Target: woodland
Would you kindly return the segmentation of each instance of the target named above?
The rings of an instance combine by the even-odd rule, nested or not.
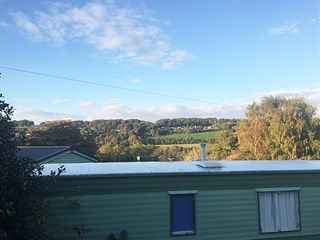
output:
[[[79,121],[49,121],[35,125],[33,121],[27,120],[13,121],[19,145],[68,145],[79,151],[96,157],[101,161],[168,161],[193,160],[200,156],[199,142],[207,142],[207,149],[208,159],[216,160],[221,159],[242,159],[246,160],[273,159],[320,159],[320,121],[316,114],[317,108],[310,104],[302,97],[286,98],[269,96],[264,98],[259,102],[254,102],[247,107],[244,119],[191,118],[161,119],[154,123],[137,119],[121,120],[123,119],[109,120]],[[194,134],[204,132],[212,134],[212,138],[200,139],[193,138]]]

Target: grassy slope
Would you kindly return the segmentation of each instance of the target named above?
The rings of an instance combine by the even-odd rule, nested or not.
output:
[[[182,133],[176,134],[164,135],[159,138],[162,139],[166,138],[177,139],[186,139],[191,138],[199,140],[203,140],[210,139],[212,138],[217,139],[217,133],[218,135],[219,131],[207,131],[209,132],[191,133]]]
[[[197,143],[195,144],[166,144],[156,145],[154,146],[163,147],[177,147],[190,148],[199,147],[199,144]]]

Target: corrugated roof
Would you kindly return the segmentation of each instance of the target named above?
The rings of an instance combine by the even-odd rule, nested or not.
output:
[[[68,146],[18,146],[18,150],[19,149],[16,154],[19,157],[27,157],[37,162],[42,161],[46,159],[50,158],[66,151],[70,149],[72,147]]]
[[[91,163],[69,164],[65,164],[66,172],[61,175],[64,176],[77,176],[114,175],[132,175],[136,174],[139,175],[143,174],[148,175],[189,174],[215,174],[244,173],[267,172],[297,172],[316,171],[320,171],[320,160],[261,160],[231,161],[223,160],[218,162],[223,166],[220,168],[202,168],[197,161],[191,162],[125,162],[103,163]],[[50,174],[51,170],[56,170],[59,166],[58,164],[45,165],[44,174]]]

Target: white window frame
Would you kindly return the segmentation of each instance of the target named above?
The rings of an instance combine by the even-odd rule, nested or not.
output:
[[[264,189],[256,189],[258,196],[259,221],[260,229],[260,233],[273,233],[280,232],[301,231],[300,205],[299,198],[299,194],[300,188],[266,188]]]

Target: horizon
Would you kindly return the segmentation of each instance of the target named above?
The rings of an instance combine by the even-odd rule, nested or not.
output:
[[[4,100],[15,108],[13,120],[30,120],[36,123],[57,120],[75,120],[84,121],[121,119],[125,120],[134,119],[152,122],[162,119],[185,118],[209,118],[244,119],[247,105],[261,100],[265,96],[279,96],[288,98],[302,96],[311,104],[317,108],[317,118],[320,114],[320,1],[283,1],[184,1],[108,0],[86,1],[38,1],[0,0],[0,71],[0,91],[4,96]]]
[[[74,119],[76,120],[68,119],[50,120],[43,122],[39,122],[37,123],[31,119],[19,119],[21,120],[12,119],[12,121],[23,121],[25,120],[33,122],[35,126],[39,125],[42,123],[48,122],[63,121],[76,121],[74,122],[81,121],[85,122],[100,121],[117,121],[115,120],[125,121],[136,120],[144,122],[150,122],[154,124],[156,124],[156,122],[160,120],[164,120],[169,119],[167,120],[180,119],[210,119],[212,118],[210,117],[206,118],[202,118],[190,117],[191,118],[185,117],[187,118],[166,118],[158,119],[155,121],[154,122],[141,119],[134,118],[128,119],[104,119],[86,120],[80,120]],[[230,118],[216,118],[218,120],[226,119],[227,120],[242,120],[244,119]],[[214,118],[215,117],[212,117],[213,120]]]

